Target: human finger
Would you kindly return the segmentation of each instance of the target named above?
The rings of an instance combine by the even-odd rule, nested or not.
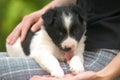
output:
[[[41,80],[41,76],[34,76],[29,79],[31,80]]]
[[[13,45],[16,41],[20,35],[21,30],[20,23],[19,23],[13,31],[9,34],[7,38],[7,42],[9,45]]]
[[[21,34],[20,38],[21,36],[21,43],[25,40],[27,33],[31,27],[36,21],[32,16],[25,16],[22,21],[21,25],[22,27]]]
[[[32,26],[31,31],[34,32],[38,31],[42,25],[44,21],[42,21],[44,20],[40,17],[38,21]]]
[[[60,79],[53,77],[49,75],[44,75],[42,76],[34,76],[29,79],[32,80],[63,80],[61,79]]]

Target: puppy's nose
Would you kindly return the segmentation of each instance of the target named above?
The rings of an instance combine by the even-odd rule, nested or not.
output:
[[[64,51],[70,51],[72,49],[70,48],[66,48],[65,46]]]
[[[65,45],[64,51],[68,51],[73,50],[71,49],[75,46],[73,45]]]

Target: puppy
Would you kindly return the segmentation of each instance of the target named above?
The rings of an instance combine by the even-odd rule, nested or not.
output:
[[[33,33],[29,31],[29,32],[23,44],[20,43],[20,38],[18,39],[14,45],[12,45],[6,44],[8,54],[11,56],[21,57],[28,56],[32,57],[44,70],[48,72],[53,76],[60,78],[64,76],[64,73],[59,63],[59,61],[67,61],[70,67],[70,70],[75,73],[80,73],[78,72],[84,71],[83,60],[83,54],[85,45],[84,43],[86,39],[85,33],[86,31],[86,20],[84,14],[84,13],[81,9],[76,6],[71,6],[67,7],[57,7],[53,9],[48,10],[42,17],[44,21],[44,24],[42,25],[40,30],[34,33]]]

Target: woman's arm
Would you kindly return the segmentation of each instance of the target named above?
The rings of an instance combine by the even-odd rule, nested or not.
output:
[[[103,69],[101,71],[97,72],[97,76],[102,78],[102,77],[105,77],[108,78],[108,80],[112,80],[118,76],[120,76],[120,53],[117,54],[117,56],[115,58],[113,58],[113,60]],[[106,80],[107,80],[107,79]]]
[[[31,28],[31,31],[35,32],[36,31],[39,29],[40,29],[40,27],[43,23],[43,21],[41,17],[42,15],[43,14],[49,9],[60,6],[66,6],[71,4],[75,4],[76,2],[76,0],[54,0],[52,1],[40,10],[39,10],[24,17],[22,20],[11,33],[8,37],[7,40],[7,41],[10,45],[14,44],[16,40],[17,40],[20,35],[21,39],[21,42],[23,42],[26,36],[29,29]]]

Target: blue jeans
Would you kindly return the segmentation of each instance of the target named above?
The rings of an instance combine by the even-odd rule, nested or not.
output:
[[[29,78],[35,75],[45,75],[49,73],[46,72],[41,68],[40,67],[32,58],[28,57],[10,57],[6,54],[8,53],[0,53],[0,80],[29,80]],[[84,56],[84,65],[86,70],[98,71],[105,67],[117,54],[120,51],[116,50],[102,49],[94,51],[85,51]],[[60,62],[60,64],[63,69],[65,73],[70,73],[69,67],[67,63],[63,62]],[[120,78],[115,79],[118,80],[120,80]]]

